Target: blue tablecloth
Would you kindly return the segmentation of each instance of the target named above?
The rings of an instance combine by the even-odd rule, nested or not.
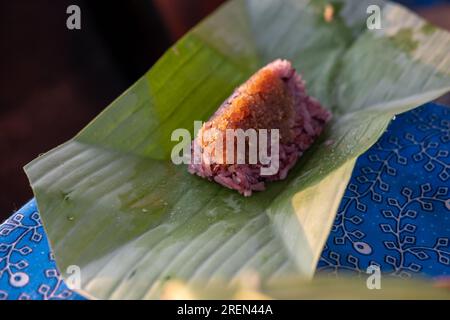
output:
[[[418,8],[426,6],[442,4],[448,4],[450,1],[450,0],[394,0],[394,1],[413,8]]]
[[[336,219],[319,263],[318,270],[336,273],[347,271],[359,273],[364,272],[370,264],[378,264],[384,274],[406,278],[416,275],[429,276],[443,276],[450,275],[450,251],[449,247],[450,227],[450,108],[433,104],[428,104],[396,117],[376,144],[358,159],[340,206]]]
[[[428,104],[396,117],[376,144],[358,159],[338,212],[336,219],[318,265],[318,272],[324,272],[338,275],[349,272],[360,274],[366,272],[366,268],[372,264],[378,265],[383,273],[395,277],[407,278],[417,276],[429,277],[450,275],[450,135],[450,108],[435,104]],[[31,200],[0,226],[0,299],[82,299],[84,298],[68,289],[59,276],[34,200]]]

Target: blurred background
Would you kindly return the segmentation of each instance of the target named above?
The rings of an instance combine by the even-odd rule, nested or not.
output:
[[[33,196],[22,167],[41,153],[45,152],[71,138],[96,115],[151,67],[169,46],[200,20],[220,5],[224,0],[79,0],[0,0],[0,183],[0,223]],[[450,31],[450,0],[398,0],[437,25]],[[74,4],[81,8],[82,30],[70,30],[66,29],[67,7]],[[450,104],[449,98],[444,98],[441,102]]]

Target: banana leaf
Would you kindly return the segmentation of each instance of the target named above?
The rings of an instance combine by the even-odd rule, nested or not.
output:
[[[35,195],[56,261],[63,275],[70,265],[81,267],[81,293],[95,298],[156,298],[165,281],[176,278],[191,283],[202,283],[206,288],[219,279],[230,285],[250,270],[257,273],[263,283],[287,276],[311,278],[356,159],[378,139],[393,116],[438,97],[450,90],[450,35],[432,26],[401,6],[381,1],[234,0],[227,3],[183,37],[141,78],[106,109],[74,138],[31,162],[25,168]],[[289,59],[305,78],[309,92],[333,112],[334,117],[322,136],[292,170],[286,180],[270,184],[267,190],[248,198],[187,173],[186,166],[173,164],[170,159],[171,150],[178,141],[171,141],[171,132],[177,128],[188,128],[193,135],[193,121],[207,119],[233,90],[259,68],[277,58]],[[381,7],[382,29],[369,30],[366,26],[368,4],[377,4]],[[332,6],[331,18],[323,15]]]

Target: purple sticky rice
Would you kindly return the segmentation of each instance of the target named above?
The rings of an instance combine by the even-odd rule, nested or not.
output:
[[[265,182],[285,179],[289,171],[295,164],[304,151],[309,148],[321,133],[331,117],[331,113],[322,107],[318,101],[306,94],[304,82],[288,60],[275,60],[255,73],[249,80],[236,89],[233,93],[220,107],[216,112],[201,128],[196,138],[192,143],[192,153],[196,147],[200,155],[200,161],[194,161],[194,155],[188,168],[189,172],[237,191],[245,196],[250,196],[253,191],[261,191],[265,189]],[[280,133],[279,156],[279,168],[276,174],[265,176],[261,175],[261,163],[251,164],[229,164],[211,161],[210,150],[209,146],[215,142],[213,137],[203,138],[203,133],[212,128],[224,133],[228,129],[278,129]]]

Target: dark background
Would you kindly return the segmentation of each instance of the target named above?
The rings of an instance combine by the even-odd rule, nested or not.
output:
[[[41,153],[45,152],[71,138],[115,98],[150,68],[169,46],[202,18],[215,9],[224,0],[123,0],[119,1],[89,0],[82,1],[50,0],[0,0],[0,204],[0,223],[33,196],[22,167]],[[413,9],[434,23],[450,30],[450,2],[446,0],[404,0],[399,2],[414,4]],[[73,3],[81,7],[82,30],[67,30],[66,25],[66,8]]]

